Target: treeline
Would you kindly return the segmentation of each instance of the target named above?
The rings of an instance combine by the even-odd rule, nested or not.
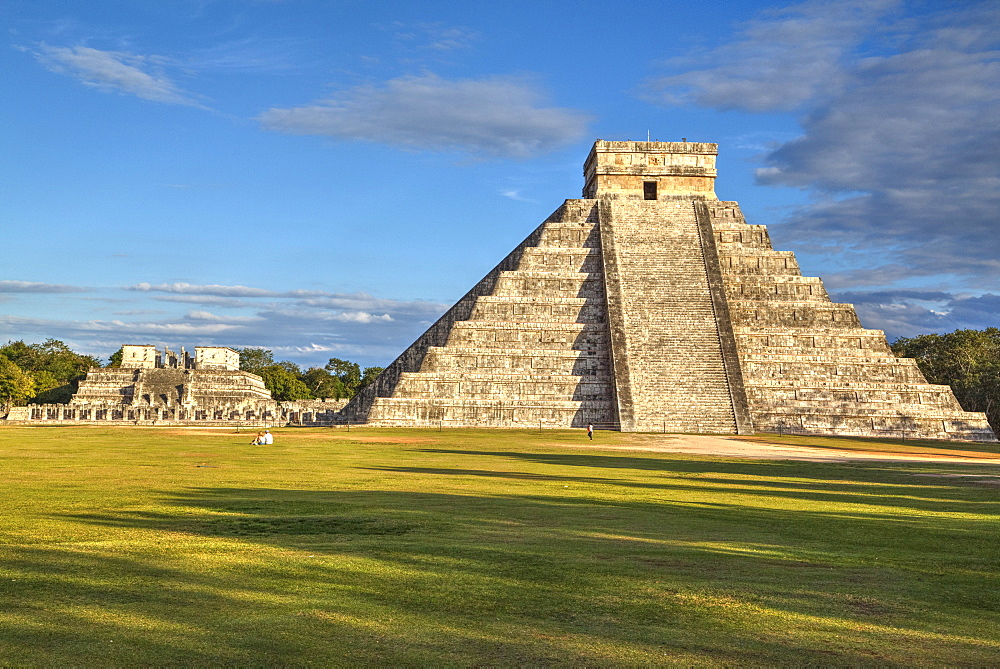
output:
[[[48,339],[40,344],[27,344],[22,341],[9,342],[0,348],[0,402],[9,405],[22,405],[29,401],[36,403],[67,403],[75,391],[77,382],[84,377],[89,368],[102,366],[97,358],[75,353],[62,341]]]
[[[303,370],[295,363],[288,361],[274,362],[272,351],[258,348],[235,349],[240,353],[240,369],[259,375],[274,398],[280,401],[304,399],[350,399],[361,389],[371,383],[382,371],[383,367],[368,367],[363,369],[356,363],[332,357],[324,367],[313,367]]]
[[[890,345],[893,351],[898,357],[914,358],[929,383],[949,385],[964,410],[985,413],[992,429],[1000,435],[1000,329],[992,327],[984,330],[963,329],[946,334],[927,334],[909,338],[900,338]]]
[[[965,411],[984,412],[993,429],[1000,434],[1000,328],[988,328],[984,330],[959,330],[946,334],[927,334],[897,340],[890,345],[896,356],[914,358],[928,382],[950,386]],[[0,404],[21,405],[27,403],[67,403],[89,368],[103,366],[97,358],[75,353],[61,340],[48,339],[40,344],[27,344],[23,341],[10,342],[0,347]],[[259,348],[239,349],[241,369],[261,376],[273,397],[280,401],[327,398],[348,399],[373,381],[384,368],[378,367],[361,368],[357,363],[333,357],[324,367],[313,367],[303,370],[295,362],[274,360],[272,351]],[[120,366],[121,350],[109,357],[108,367]]]
[[[10,342],[0,347],[0,405],[23,405],[27,403],[67,403],[76,391],[79,382],[91,367],[117,367],[121,365],[122,353],[121,348],[110,356],[106,366],[98,358],[75,353],[63,341],[48,339],[40,344],[27,344],[23,341]],[[303,371],[297,364],[289,361],[274,362],[272,351],[258,348],[239,349],[241,369],[260,375],[274,398],[280,401],[303,399],[349,399],[362,388],[372,382],[384,368],[376,367],[361,368],[357,363],[332,357],[324,367],[313,367]]]

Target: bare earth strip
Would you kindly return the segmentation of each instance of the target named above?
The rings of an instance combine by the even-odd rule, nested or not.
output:
[[[757,459],[845,462],[852,461],[881,461],[1000,465],[1000,457],[977,453],[980,457],[929,454],[925,455],[866,451],[773,444],[730,437],[697,435],[650,435],[637,444],[621,445],[600,444],[599,439],[580,446],[584,448],[598,446],[602,449],[678,453]]]

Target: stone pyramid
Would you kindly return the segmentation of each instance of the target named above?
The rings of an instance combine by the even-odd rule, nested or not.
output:
[[[894,357],[881,331],[862,328],[852,305],[831,303],[820,279],[801,275],[793,253],[773,250],[765,226],[746,224],[737,203],[719,201],[714,192],[716,145],[710,143],[597,141],[584,165],[584,198],[567,200],[344,409],[345,420],[383,426],[580,427],[590,424],[626,431],[737,433],[773,431],[825,434],[996,440],[983,414],[964,412],[947,386],[929,385],[913,360]]]

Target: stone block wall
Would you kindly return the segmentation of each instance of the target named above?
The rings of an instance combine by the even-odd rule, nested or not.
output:
[[[590,422],[607,426],[616,424],[612,395],[601,255],[594,202],[567,201],[506,259],[394,363],[377,382],[349,404],[343,414],[347,419],[379,425],[518,427],[581,427]]]
[[[221,369],[143,368],[134,369],[120,368],[92,368],[80,383],[78,390],[70,401],[71,405],[94,405],[117,404],[161,406],[224,404],[236,406],[245,403],[271,402],[271,397],[260,377],[248,372]]]
[[[881,331],[862,328],[852,305],[832,303],[819,278],[801,276],[793,254],[773,250],[765,226],[747,224],[736,202],[703,202],[698,205],[711,220],[741,364],[741,369],[755,428],[760,431],[793,432],[867,436],[901,436],[952,439],[995,440],[983,414],[964,412],[947,386],[928,385],[914,360],[894,357]]]
[[[612,141],[597,140],[584,164],[584,198],[593,199],[604,197],[643,197],[645,183],[655,183],[658,196],[693,195],[715,199],[714,184],[717,173],[715,164],[718,146],[713,143]]]
[[[203,370],[212,369],[220,369],[232,371],[239,371],[239,352],[233,349],[226,347],[195,347],[195,368]]]

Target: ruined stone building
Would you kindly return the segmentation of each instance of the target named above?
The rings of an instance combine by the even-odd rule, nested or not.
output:
[[[91,368],[68,404],[43,404],[12,408],[6,419],[13,421],[80,422],[150,424],[206,424],[221,425],[258,424],[330,424],[344,401],[302,401],[279,403],[273,399],[260,376],[239,369],[239,353],[234,349],[223,347],[195,347],[193,357],[182,348],[179,353],[149,345],[124,345],[122,349],[122,361],[118,368]]]
[[[127,345],[122,347],[123,356],[120,368],[91,369],[68,404],[80,410],[109,410],[129,408],[160,420],[185,419],[210,414],[229,419],[235,415],[245,419],[252,418],[272,409],[274,403],[260,376],[239,370],[239,353],[233,349],[221,347],[196,347],[194,357],[181,349],[181,353],[175,353],[166,348],[161,352],[153,345]]]
[[[568,199],[349,404],[342,414],[346,420],[377,425],[421,426],[577,427],[592,423],[633,431],[737,433],[784,431],[844,435],[893,435],[994,440],[983,414],[963,412],[948,387],[928,384],[913,360],[894,357],[881,331],[862,328],[852,305],[831,302],[820,279],[801,275],[793,252],[773,250],[765,226],[746,224],[737,202],[717,200],[715,189],[717,144],[689,142],[597,141],[585,162],[583,199]]]

